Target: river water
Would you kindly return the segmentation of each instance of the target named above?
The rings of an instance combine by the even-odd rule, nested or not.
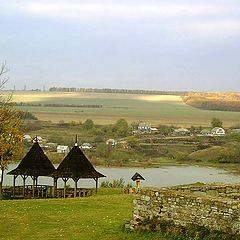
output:
[[[111,181],[115,179],[123,178],[126,183],[133,183],[131,177],[137,172],[141,174],[145,179],[140,186],[145,187],[161,187],[174,186],[184,184],[188,184],[197,182],[212,183],[240,183],[240,176],[232,175],[227,171],[220,169],[206,167],[190,166],[166,166],[168,167],[152,168],[127,168],[105,167],[96,167],[96,170],[100,172],[106,176],[106,178],[101,178],[98,182],[107,181]],[[7,186],[11,186],[13,183],[13,175],[6,175],[6,173],[18,166],[15,164],[10,164],[7,171],[5,171],[4,176],[4,181],[3,185]],[[95,187],[95,181],[91,179],[83,180],[85,179],[80,179],[78,183],[78,187]],[[42,184],[53,185],[53,180],[49,177],[39,177],[38,184]],[[22,178],[19,176],[16,180],[16,185],[22,185]],[[59,187],[63,186],[63,181],[59,178],[58,183]],[[27,180],[27,184],[33,184],[30,176]],[[69,185],[74,186],[73,182],[71,179],[66,183]]]

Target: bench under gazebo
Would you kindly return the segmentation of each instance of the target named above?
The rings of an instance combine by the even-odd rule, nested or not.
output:
[[[56,194],[57,185],[57,181],[60,177],[64,182],[63,197],[65,197],[68,195],[66,192],[67,181],[72,178],[75,184],[73,195],[75,197],[79,196],[82,192],[78,190],[78,183],[79,179],[92,179],[95,181],[96,191],[97,193],[98,183],[98,179],[105,176],[97,171],[96,170],[87,158],[79,147],[76,140],[75,144],[68,154],[63,160],[58,167],[56,171],[54,171],[51,175],[54,179],[54,190],[55,188],[54,194]]]
[[[48,176],[54,172],[55,170],[54,166],[45,154],[39,144],[36,140],[32,147],[22,160],[17,167],[7,174],[13,175],[13,183],[12,196],[15,197],[16,192],[19,197],[20,194],[23,198],[32,196],[32,198],[39,197],[47,197],[51,195],[52,186],[48,186],[38,185],[38,178],[41,176]],[[23,180],[23,186],[16,186],[16,180],[18,176],[21,176]],[[33,181],[33,185],[26,185],[26,178],[31,177]]]

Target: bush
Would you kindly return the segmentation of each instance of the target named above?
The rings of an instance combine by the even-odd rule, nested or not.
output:
[[[43,123],[39,121],[30,122],[32,121],[26,121],[28,122],[24,122],[23,128],[25,132],[35,131],[43,129]]]
[[[105,188],[124,188],[124,186],[125,182],[124,182],[123,178],[121,178],[119,179],[113,180],[112,182],[110,181],[105,181],[101,183],[100,187]]]
[[[20,114],[20,118],[24,120],[26,119],[37,120],[39,119],[32,113],[27,111],[26,112],[20,111],[19,114]]]

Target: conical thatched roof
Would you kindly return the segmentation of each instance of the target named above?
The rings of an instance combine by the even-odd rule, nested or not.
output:
[[[44,153],[42,149],[36,141],[33,146],[22,160],[18,166],[18,167],[8,173],[8,174],[15,175],[37,176],[47,176],[54,172],[56,170],[55,169],[51,162],[48,158]]]
[[[56,171],[52,174],[50,175],[57,178],[70,178],[74,179],[87,178],[96,178],[105,177],[104,175],[96,171],[92,164],[89,161],[78,146],[74,146],[60,164]]]

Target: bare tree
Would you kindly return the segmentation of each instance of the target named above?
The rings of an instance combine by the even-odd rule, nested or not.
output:
[[[5,60],[0,66],[0,89],[3,89],[4,86],[9,79],[9,77],[5,77],[4,75],[10,70],[7,68],[7,64]]]
[[[9,77],[5,75],[5,74],[10,71],[9,70],[7,67],[7,62],[5,61],[0,64],[0,90],[1,92],[4,88],[4,85],[8,82],[9,78]],[[4,106],[9,103],[12,99],[12,93],[6,94],[2,94],[4,93],[0,92],[0,106]]]

